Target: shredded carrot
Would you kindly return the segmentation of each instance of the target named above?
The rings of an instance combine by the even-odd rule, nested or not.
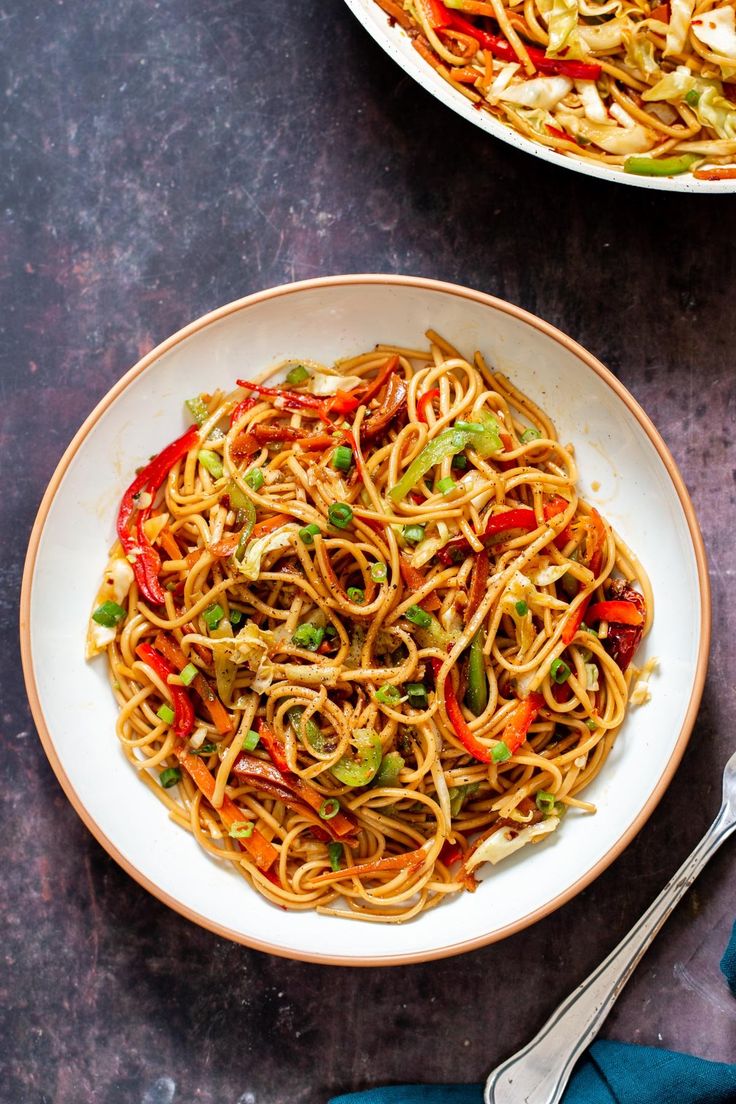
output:
[[[164,526],[159,535],[158,540],[169,556],[173,560],[179,560],[183,557],[181,551],[171,531],[168,526]]]
[[[205,676],[198,672],[191,685],[200,697],[218,731],[222,736],[232,731],[232,721],[224,706],[213,690]],[[188,665],[188,659],[172,638],[159,631],[154,641],[154,648],[158,651],[176,668],[180,671]]]
[[[453,79],[461,83],[475,83],[482,75],[472,67],[459,67],[451,69],[451,75]]]
[[[695,178],[703,180],[713,180],[736,179],[736,166],[721,166],[723,167],[705,168],[694,169],[693,174]]]
[[[231,534],[218,541],[208,546],[208,550],[212,556],[219,559],[226,558],[234,552],[238,545],[240,538],[240,534]]]
[[[204,796],[210,801],[214,793],[215,779],[201,758],[190,754],[183,745],[176,752],[179,762],[187,771]],[[266,871],[278,860],[278,853],[271,843],[255,828],[252,835],[238,840],[254,860],[259,869]],[[233,824],[243,822],[243,814],[226,795],[217,811],[226,827],[230,828]]]
[[[271,518],[256,524],[253,528],[251,538],[254,539],[264,535],[272,531],[293,520],[290,515],[282,514],[277,514]]]
[[[427,853],[423,847],[400,855],[394,855],[375,861],[356,865],[320,875],[313,880],[312,884],[318,886],[351,877],[360,877],[369,874],[409,869],[413,872],[421,868],[426,859]]]

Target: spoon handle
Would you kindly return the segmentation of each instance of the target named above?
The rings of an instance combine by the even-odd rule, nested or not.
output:
[[[595,1037],[614,1003],[650,944],[683,895],[718,848],[736,828],[736,819],[725,802],[717,817],[702,839],[642,917],[609,955],[558,1008],[530,1043],[494,1071],[487,1080],[484,1097],[486,1104],[558,1104],[576,1061]]]

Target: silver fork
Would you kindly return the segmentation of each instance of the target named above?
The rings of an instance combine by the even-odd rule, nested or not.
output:
[[[596,1036],[609,1012],[635,968],[662,926],[693,881],[720,846],[736,829],[736,752],[725,765],[723,776],[723,801],[718,815],[700,842],[643,916],[605,960],[558,1008],[532,1041],[491,1073],[486,1083],[484,1098],[486,1104],[558,1104],[576,1061]]]

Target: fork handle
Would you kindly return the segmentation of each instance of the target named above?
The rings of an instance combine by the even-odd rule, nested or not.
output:
[[[506,1062],[500,1065],[487,1080],[484,1099],[489,1104],[558,1104],[576,1061],[596,1036],[614,1003],[653,939],[686,891],[715,852],[736,828],[736,819],[724,802],[715,820],[702,839],[642,917],[600,966],[596,968],[558,1008],[530,1043]]]

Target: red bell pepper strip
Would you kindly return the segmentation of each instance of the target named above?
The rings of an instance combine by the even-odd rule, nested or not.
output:
[[[595,545],[589,561],[589,566],[595,577],[600,573],[604,548],[606,539],[606,530],[599,513],[593,508],[591,515],[595,531]],[[585,597],[563,629],[561,636],[564,644],[569,645],[577,633],[586,615],[592,597],[592,593]]]
[[[592,623],[602,621],[606,621],[624,625],[635,626],[641,625],[644,619],[642,614],[630,601],[622,600],[610,600],[596,603],[588,609],[588,620]]]
[[[231,732],[233,726],[232,721],[224,706],[206,678],[202,673],[198,673],[192,681],[191,685],[201,699],[220,735],[225,735]],[[176,671],[181,672],[189,662],[185,654],[174,640],[163,632],[159,632],[154,641],[154,648],[163,655]]]
[[[161,564],[160,557],[145,535],[143,526],[150,513],[152,502],[146,507],[139,508],[135,499],[142,493],[148,493],[153,499],[173,465],[192,448],[198,439],[198,427],[194,424],[178,438],[167,446],[142,469],[124,493],[118,512],[116,527],[119,540],[131,563],[140,592],[149,603],[156,605],[164,604],[165,595],[158,579]],[[131,531],[131,523],[137,510],[135,536]]]
[[[538,693],[531,693],[527,698],[519,701],[504,730],[501,739],[511,753],[515,753],[524,742],[527,736],[528,730],[545,702],[542,695]]]
[[[574,137],[555,127],[550,125],[545,125],[545,128],[549,135],[558,139],[566,141],[578,146],[579,144]]]
[[[468,596],[468,601],[464,613],[465,624],[472,619],[486,592],[489,572],[489,553],[484,549],[476,557],[472,572],[472,578]]]
[[[451,680],[447,676],[444,686],[444,703],[448,718],[458,739],[468,753],[478,760],[487,763],[491,761],[491,754],[489,749],[479,742],[465,720],[455,695]],[[430,659],[435,679],[437,680],[443,662],[435,657]]]
[[[270,869],[278,859],[278,851],[256,828],[250,837],[238,838],[235,842],[252,857],[257,866],[270,880],[274,881],[269,873]],[[203,795],[211,802],[215,787],[215,779],[201,758],[190,753],[184,745],[175,751],[179,762],[189,774]],[[220,807],[215,809],[228,829],[234,824],[242,823],[244,818],[241,812],[231,799],[225,796]],[[275,880],[275,884],[280,885],[279,881]]]
[[[539,526],[533,509],[519,508],[492,515],[488,519],[480,540],[485,541],[499,534],[516,529],[531,531]],[[443,564],[451,564],[457,551],[466,552],[470,547],[469,543],[464,536],[451,541],[438,551],[437,556]]]
[[[328,413],[346,415],[354,412],[361,405],[361,401],[353,394],[338,389],[335,395],[326,404]]]
[[[604,646],[613,659],[618,665],[622,671],[626,671],[634,655],[642,637],[646,612],[646,605],[643,595],[621,580],[614,580],[608,586],[608,590],[613,599],[630,603],[640,613],[642,620],[639,625],[628,625],[611,621],[608,628],[608,634],[604,642]]]
[[[378,396],[391,375],[399,367],[399,360],[398,356],[394,355],[388,358],[384,366],[374,380],[366,388],[360,395],[360,403],[366,405],[374,398]]]
[[[385,395],[379,407],[370,413],[364,422],[362,427],[365,438],[370,440],[386,430],[390,423],[402,413],[407,401],[407,390],[404,378],[393,374],[389,379]]]
[[[475,39],[483,48],[491,51],[495,56],[504,61],[514,62],[519,60],[513,46],[503,37],[486,32],[458,13],[445,8],[445,14],[447,21],[444,25],[464,33]],[[601,65],[547,57],[542,50],[525,43],[527,53],[539,71],[563,75],[573,79],[597,80],[601,72]]]
[[[230,421],[230,427],[232,427],[242,416],[256,405],[258,401],[255,397],[251,396],[240,401],[234,408],[231,414]]]
[[[448,26],[448,12],[444,4],[436,0],[416,0],[416,2],[422,9],[429,24],[433,28],[442,28]]]
[[[234,773],[253,780],[258,783],[263,782],[288,791],[292,797],[313,811],[319,812],[325,800],[325,796],[287,768],[283,770],[276,765],[241,751],[233,764],[232,769]],[[333,817],[316,825],[330,838],[341,839],[355,836],[358,830],[358,825],[353,815],[340,809]],[[263,731],[259,730],[262,740]]]
[[[236,382],[238,386],[252,390],[259,394],[280,402],[284,409],[298,412],[309,411],[329,425],[330,420],[327,415],[326,404],[325,400],[311,394],[291,391],[285,389],[267,386],[250,381],[238,379]]]
[[[259,719],[256,725],[256,729],[265,748],[276,767],[282,772],[286,772],[290,771],[289,765],[285,755],[284,746],[277,738],[275,734],[265,720]]]
[[[359,457],[359,445],[351,429],[343,429],[341,438],[348,446],[352,450],[355,469],[355,473],[357,480],[364,484],[365,481],[365,474],[362,463]]]
[[[438,398],[440,394],[439,388],[432,388],[421,395],[417,402],[416,406],[417,418],[422,422],[428,425],[428,419],[426,413],[427,406],[432,404],[435,398]]]
[[[137,645],[136,653],[142,661],[151,667],[166,686],[170,694],[174,708],[174,720],[173,727],[174,735],[179,739],[183,740],[189,735],[194,727],[195,719],[194,710],[187,692],[183,687],[168,683],[168,677],[176,672],[167,659],[164,659],[148,642]]]
[[[448,866],[462,860],[463,856],[463,850],[459,843],[456,842],[452,843],[448,840],[446,840],[439,854],[439,860]]]

